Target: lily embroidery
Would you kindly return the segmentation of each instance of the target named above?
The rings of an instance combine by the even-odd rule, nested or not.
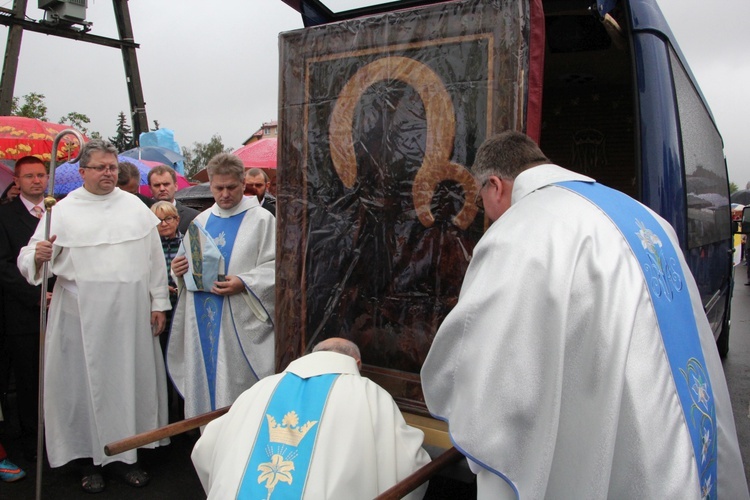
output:
[[[698,398],[698,402],[705,405],[708,401],[709,397],[706,382],[702,380],[694,375],[694,383],[692,387],[694,392]]]
[[[268,491],[267,500],[269,500],[274,489],[279,481],[291,484],[293,479],[291,473],[294,468],[294,463],[283,458],[280,454],[274,454],[270,462],[263,463],[258,466],[258,469],[261,473],[258,479],[258,484],[266,480],[266,487]]]

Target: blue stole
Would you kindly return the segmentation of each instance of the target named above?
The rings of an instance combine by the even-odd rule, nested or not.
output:
[[[252,449],[236,499],[256,500],[261,499],[289,499],[300,500],[303,495],[321,418],[325,408],[330,391],[339,374],[326,374],[304,379],[292,373],[286,373],[279,382],[266,409],[266,417],[262,422]],[[292,470],[297,477],[295,482],[292,474]],[[276,422],[281,417],[281,423]]]
[[[211,409],[215,409],[215,396],[218,349],[224,298],[208,292],[195,291],[193,297],[199,336],[207,379]],[[245,212],[226,218],[221,218],[211,214],[206,224],[205,229],[212,238],[224,258],[225,268],[219,270],[219,274],[226,274],[233,247],[239,227],[243,220]],[[205,289],[210,289],[213,283],[204,283]]]
[[[634,255],[640,262],[655,312],[677,391],[691,438],[703,496],[713,499],[717,482],[717,435],[716,412],[712,390],[704,359],[689,293],[685,285],[677,252],[662,227],[645,207],[625,194],[597,183],[570,181],[557,184],[587,199],[602,210],[614,223],[628,243]]]

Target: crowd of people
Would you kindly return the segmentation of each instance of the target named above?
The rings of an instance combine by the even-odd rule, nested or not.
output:
[[[15,164],[16,199],[0,208],[0,281],[3,292],[5,340],[17,387],[17,411],[32,452],[37,410],[36,401],[40,309],[48,306],[43,383],[47,457],[52,468],[75,461],[81,465],[81,487],[92,494],[105,489],[105,469],[135,488],[148,484],[150,476],[139,464],[137,449],[106,457],[103,445],[183,419],[231,405],[229,412],[206,425],[192,452],[193,464],[209,498],[262,497],[351,499],[375,497],[429,462],[421,431],[407,425],[390,394],[360,374],[362,356],[357,346],[345,338],[327,338],[276,375],[274,349],[276,203],[263,170],[247,170],[237,156],[219,153],[206,165],[214,204],[201,213],[175,202],[176,174],[170,166],[157,166],[147,175],[153,198],[134,197],[135,174],[108,142],[94,139],[84,146],[79,164],[83,185],[48,210],[42,201],[48,178],[43,162],[27,156]],[[420,373],[425,401],[432,415],[447,422],[451,438],[477,477],[477,498],[716,498],[750,499],[723,371],[698,292],[671,226],[645,206],[586,177],[553,164],[530,138],[515,131],[488,138],[478,151],[471,170],[489,227],[477,244],[457,303],[440,327]],[[0,447],[0,479],[11,482],[24,476]],[[427,485],[420,486],[408,498],[422,498]],[[50,293],[42,298],[40,286],[46,278]],[[167,445],[167,438],[146,447]]]
[[[175,200],[176,172],[164,164],[153,168],[147,176],[152,198],[139,194],[140,173],[132,163],[118,162],[116,149],[106,141],[92,140],[83,146],[79,162],[82,185],[48,209],[43,201],[49,178],[43,162],[30,156],[16,161],[15,181],[20,193],[0,210],[0,248],[5,314],[5,344],[16,383],[17,409],[30,459],[36,450],[39,334],[39,309],[47,306],[43,391],[46,456],[52,468],[74,463],[80,467],[82,489],[90,494],[104,491],[107,477],[114,476],[134,487],[146,486],[151,476],[140,466],[137,449],[107,457],[103,450],[106,444],[234,403],[247,389],[271,387],[274,368],[275,202],[266,173],[259,169],[246,169],[237,156],[221,153],[206,165],[214,204],[201,213]],[[318,347],[332,363],[301,361],[288,367],[303,387],[323,373],[341,378],[333,392],[354,415],[361,416],[371,439],[390,431],[402,443],[395,447],[376,443],[361,459],[382,469],[371,491],[376,494],[430,460],[422,446],[422,432],[407,426],[389,394],[359,376],[360,355],[356,346],[341,338]],[[352,492],[361,479],[354,470],[347,483],[314,482],[315,488]],[[25,473],[2,455],[0,477],[5,481],[21,479]],[[315,418],[341,432],[341,419],[321,410]],[[296,401],[295,414],[308,419],[307,398]],[[42,302],[40,284],[47,278],[49,291]],[[362,394],[362,401],[353,406],[350,390]],[[144,446],[151,448],[169,444],[166,439]],[[300,464],[301,449],[288,459]],[[283,415],[278,418],[287,429],[294,429]],[[315,460],[315,467],[325,467],[325,461]],[[410,458],[401,457],[401,450],[408,450]]]

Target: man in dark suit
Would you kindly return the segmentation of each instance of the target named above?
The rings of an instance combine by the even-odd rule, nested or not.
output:
[[[168,201],[176,206],[180,219],[178,230],[182,235],[186,234],[189,224],[200,212],[181,203],[174,198],[177,188],[177,181],[176,172],[171,167],[164,165],[158,165],[150,170],[148,176],[148,181],[153,197],[157,201]]]
[[[136,166],[129,162],[118,162],[118,179],[117,184],[119,188],[132,194],[139,198],[147,207],[151,207],[155,202],[152,198],[142,195],[139,191],[141,176],[140,172]]]
[[[245,173],[245,190],[244,194],[249,196],[256,195],[261,206],[275,216],[276,214],[276,199],[268,190],[271,184],[268,176],[265,171],[259,168],[250,168]]]
[[[42,160],[27,155],[16,162],[14,174],[15,183],[21,192],[13,201],[0,207],[0,287],[3,293],[3,327],[5,331],[5,349],[10,358],[10,365],[16,380],[16,397],[19,421],[24,442],[24,454],[29,458],[34,455],[37,423],[38,397],[39,334],[41,287],[29,285],[18,269],[16,262],[20,249],[27,244],[45,210],[43,200],[48,183],[48,174]],[[51,284],[47,290],[53,290]]]

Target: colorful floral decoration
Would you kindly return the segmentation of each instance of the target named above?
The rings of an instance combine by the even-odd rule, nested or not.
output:
[[[52,157],[52,146],[55,137],[59,132],[71,128],[66,125],[48,123],[29,118],[13,116],[0,116],[0,159],[16,159],[26,156],[34,156],[46,162],[50,161]],[[73,136],[65,136],[58,144],[57,161],[66,161],[75,157],[79,149],[79,145]]]

